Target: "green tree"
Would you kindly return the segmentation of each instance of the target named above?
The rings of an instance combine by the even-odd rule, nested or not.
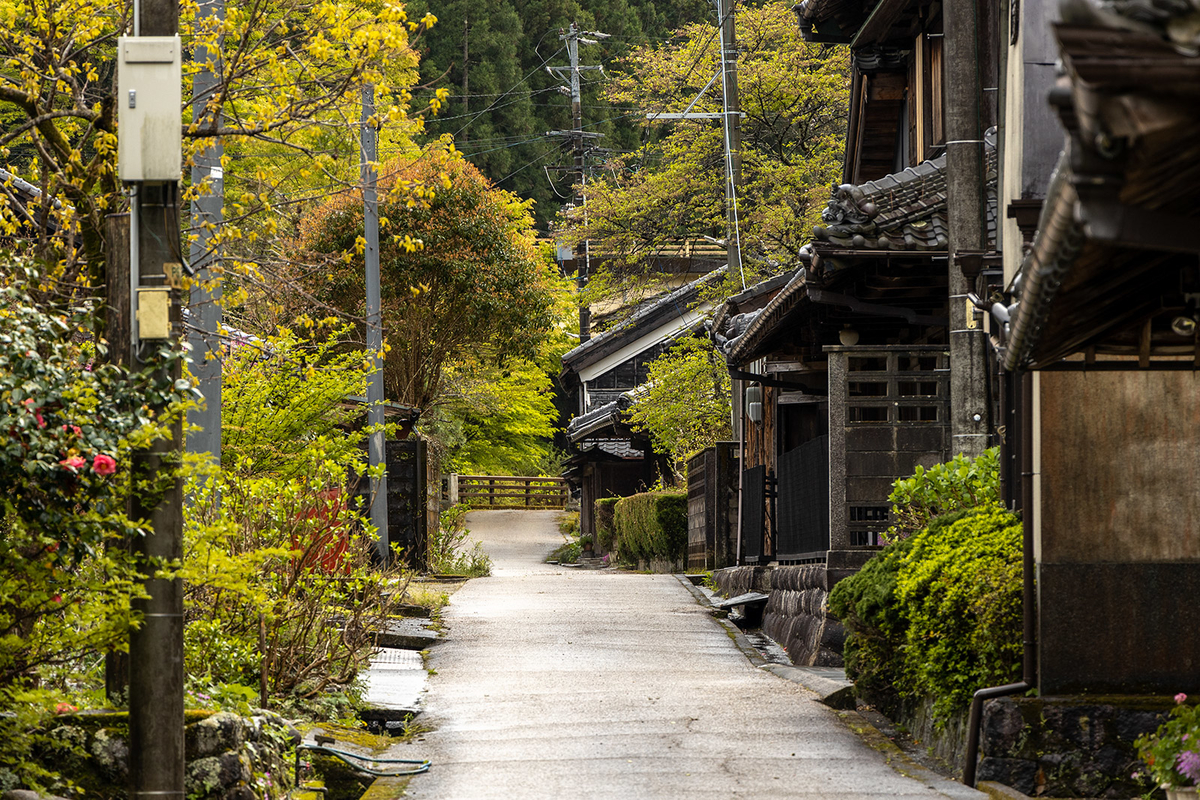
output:
[[[445,365],[468,354],[498,364],[512,357],[535,355],[554,324],[555,294],[560,283],[544,251],[536,244],[527,203],[492,186],[476,168],[450,152],[435,146],[416,157],[397,160],[381,167],[381,224],[386,228],[380,251],[385,348],[385,387],[389,398],[426,410],[439,396]],[[362,199],[349,193],[325,203],[303,223],[298,244],[300,255],[317,265],[299,277],[315,294],[338,308],[363,308]],[[429,184],[440,179],[443,184],[416,201],[405,187]]]
[[[545,72],[543,65],[564,66],[568,63],[559,34],[575,21],[584,29],[606,32],[611,38],[580,49],[581,63],[617,68],[617,60],[636,46],[666,38],[677,26],[711,17],[712,7],[702,0],[527,0],[453,0],[444,4],[412,3],[414,16],[431,7],[441,21],[424,41],[421,56],[421,82],[451,89],[444,112],[426,123],[431,135],[453,134],[465,156],[500,187],[537,202],[533,209],[539,227],[546,227],[570,193],[571,177],[546,171],[543,167],[570,163],[570,153],[562,149],[562,139],[545,135],[547,131],[571,128],[570,100],[559,93],[560,81]],[[588,131],[603,134],[598,146],[606,151],[621,152],[639,147],[643,131],[642,114],[604,98],[608,76],[592,71],[583,75],[584,123]],[[467,96],[463,96],[464,36],[467,44]],[[599,153],[589,157],[598,163],[604,157]]]
[[[42,190],[42,199],[29,205],[26,219],[17,203],[0,203],[0,233],[30,240],[39,258],[52,265],[45,288],[65,291],[102,286],[108,245],[105,239],[105,216],[127,206],[116,168],[116,37],[129,32],[132,7],[124,0],[53,0],[0,0],[0,113],[7,123],[0,135],[0,154],[14,171]],[[194,117],[187,99],[181,113],[185,162],[217,138],[229,143],[248,139],[310,162],[308,171],[331,175],[336,154],[321,158],[322,138],[332,128],[349,134],[348,120],[356,119],[361,86],[374,82],[396,99],[384,116],[403,121],[418,60],[409,43],[436,19],[410,21],[400,3],[382,2],[370,8],[344,0],[233,0],[225,4],[225,18],[200,20],[196,3],[181,4],[180,31],[184,43],[222,54],[220,64],[202,64],[185,56],[183,97],[190,98],[191,75],[208,65],[215,70],[220,82],[206,110]],[[239,224],[245,215],[277,205],[280,180],[252,164],[249,170],[230,169],[227,187],[235,220],[220,232],[230,242],[247,235]],[[234,259],[230,263],[254,277],[257,264]],[[238,153],[235,144],[228,153],[227,167]],[[11,196],[14,191],[11,181],[3,189]],[[433,97],[429,111],[441,103]],[[204,184],[191,191],[209,191]]]
[[[42,278],[26,261],[0,266],[0,455],[0,594],[0,686],[35,678],[43,667],[70,663],[93,651],[120,646],[128,631],[136,570],[125,552],[107,545],[142,533],[142,522],[125,517],[132,452],[155,441],[180,411],[191,391],[164,380],[157,370],[134,373],[98,361],[95,349],[80,344],[75,337],[93,310],[80,306],[41,306],[27,290]],[[139,483],[135,490],[149,496],[156,486]],[[170,410],[155,418],[152,405]]]
[[[743,186],[739,196],[740,228],[744,259],[769,273],[794,260],[821,208],[829,185],[839,179],[850,76],[844,50],[803,42],[787,3],[775,2],[738,9],[739,78],[743,144],[742,151]],[[608,286],[643,278],[653,258],[668,245],[704,234],[725,235],[723,137],[716,123],[672,122],[659,124],[667,133],[637,151],[612,161],[610,170],[590,185],[586,218],[577,210],[570,221],[573,239],[590,238],[594,247],[610,255],[601,270],[609,271]],[[609,101],[647,112],[683,111],[717,69],[720,41],[712,24],[697,23],[681,28],[677,38],[663,45],[640,47],[624,61],[626,69],[605,91]],[[719,81],[695,106],[695,111],[718,112],[723,107]]]
[[[656,452],[671,456],[676,474],[682,476],[688,457],[731,435],[730,382],[727,366],[707,338],[688,336],[648,364],[648,380],[639,389],[629,413],[631,426],[650,433]]]
[[[444,396],[435,411],[435,424],[430,431],[446,448],[445,466],[455,472],[470,474],[554,475],[559,470],[552,441],[560,415],[553,401],[553,385],[550,375],[535,362],[527,359],[515,359],[501,366],[465,359],[448,365],[445,371]]]

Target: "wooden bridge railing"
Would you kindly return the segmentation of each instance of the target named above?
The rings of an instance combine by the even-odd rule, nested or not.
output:
[[[564,508],[569,497],[569,490],[565,479],[554,477],[460,475],[451,475],[449,490],[451,503],[461,503],[472,508],[507,508],[540,509]]]

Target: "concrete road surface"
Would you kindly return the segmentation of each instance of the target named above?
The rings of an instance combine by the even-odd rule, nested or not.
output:
[[[674,576],[574,570],[543,564],[544,557],[563,540],[556,527],[557,512],[471,512],[467,525],[495,560],[493,577],[473,580],[455,594],[444,614],[448,638],[433,649],[430,666],[434,668],[422,722],[435,729],[413,748],[434,761],[431,772],[411,780],[406,797],[443,800],[620,798],[935,798],[944,796],[924,782],[901,776],[804,689],[752,666],[727,635]]]

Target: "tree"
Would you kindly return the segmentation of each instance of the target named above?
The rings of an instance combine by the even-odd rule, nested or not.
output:
[[[6,124],[0,136],[0,156],[11,170],[42,190],[41,198],[28,205],[28,219],[20,214],[12,180],[2,188],[12,202],[0,203],[0,232],[30,239],[37,256],[55,267],[45,278],[45,288],[68,292],[103,286],[107,250],[105,216],[127,207],[116,169],[116,37],[130,31],[131,8],[125,0],[0,0],[0,113]],[[285,149],[309,163],[308,170],[337,178],[322,150],[331,132],[349,133],[357,112],[360,87],[369,82],[394,91],[395,102],[384,115],[402,121],[416,75],[417,58],[409,43],[436,19],[409,21],[402,5],[387,0],[368,8],[348,0],[230,0],[223,18],[200,19],[196,2],[182,3],[179,23],[183,41],[222,55],[219,64],[184,59],[184,98],[190,98],[191,75],[208,65],[220,79],[205,111],[193,117],[189,99],[181,112],[186,160],[215,140],[253,140],[263,147]],[[238,239],[245,216],[278,204],[279,179],[253,167],[248,171],[231,170],[226,189],[232,196],[234,221],[221,232],[228,241]],[[250,262],[243,271],[253,276],[256,267]]]
[[[500,187],[537,202],[533,210],[540,229],[547,226],[570,191],[571,177],[546,171],[542,167],[570,163],[570,151],[562,151],[562,140],[545,132],[571,128],[570,100],[557,92],[561,82],[545,72],[542,65],[565,66],[568,61],[557,36],[574,21],[587,30],[598,30],[612,35],[595,46],[581,47],[582,63],[612,66],[633,47],[666,38],[675,27],[711,16],[711,6],[701,0],[465,0],[433,4],[420,0],[411,6],[414,16],[427,7],[436,11],[440,24],[421,44],[421,81],[451,90],[444,113],[427,122],[432,134],[455,134],[455,143],[468,159]],[[628,151],[641,145],[640,114],[606,100],[602,91],[609,78],[593,71],[583,74],[584,123],[589,131],[605,135],[598,145],[614,152]],[[464,98],[464,37],[466,41],[466,94]]]
[[[135,373],[99,361],[95,349],[80,344],[75,336],[92,309],[68,305],[49,307],[35,302],[27,287],[40,283],[41,275],[26,261],[0,265],[0,486],[0,635],[0,688],[35,675],[40,666],[64,664],[93,651],[120,646],[131,619],[129,600],[135,589],[136,568],[125,552],[107,544],[140,533],[140,521],[126,518],[131,452],[161,437],[191,392],[164,379],[166,373],[150,369]],[[154,484],[138,482],[135,490],[145,496],[157,491]],[[169,409],[156,418],[151,406]]]
[[[550,375],[535,362],[527,359],[514,359],[502,366],[482,364],[471,358],[449,364],[445,372],[445,396],[435,410],[432,428],[427,430],[446,450],[445,465],[455,472],[471,474],[552,475],[558,472],[557,455],[553,448],[553,438],[560,415],[553,401],[553,387]]]
[[[385,347],[385,389],[390,399],[427,410],[439,395],[445,364],[469,354],[496,364],[518,356],[532,357],[553,325],[554,295],[558,281],[548,258],[535,241],[528,203],[494,187],[477,169],[443,147],[431,147],[417,157],[402,158],[381,167],[381,224],[387,236],[381,238],[380,256]],[[302,224],[296,255],[316,265],[299,276],[312,292],[338,308],[363,308],[362,196],[347,193],[324,204]],[[408,189],[415,185],[430,185],[437,179],[442,183],[416,200]]]
[[[631,427],[650,434],[656,452],[670,456],[676,475],[684,474],[687,457],[731,436],[730,381],[726,364],[707,338],[688,336],[648,364],[648,380],[637,391],[636,399],[629,412]]]
[[[769,273],[794,260],[823,204],[828,188],[840,175],[849,75],[844,51],[803,41],[787,4],[774,1],[758,7],[739,7],[738,25],[740,102],[743,113],[742,186],[739,199],[741,241],[747,263]],[[653,258],[668,245],[704,234],[725,235],[723,138],[718,127],[694,122],[656,123],[670,131],[662,138],[610,163],[610,171],[590,183],[586,217],[577,209],[570,221],[572,239],[590,239],[593,247],[609,255],[599,272],[609,272],[607,286],[643,278]],[[611,102],[635,106],[646,112],[683,111],[718,67],[719,41],[713,24],[693,24],[680,29],[678,38],[664,45],[639,47],[625,62],[627,69],[605,92]],[[722,108],[720,81],[696,105],[694,111],[719,112]]]

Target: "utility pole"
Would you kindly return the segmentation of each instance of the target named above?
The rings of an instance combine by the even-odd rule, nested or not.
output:
[[[469,113],[469,18],[464,18],[463,55],[462,67],[463,71],[462,81],[463,111],[464,116]],[[468,140],[467,126],[461,131],[461,141],[465,144]]]
[[[381,299],[379,249],[379,223],[375,166],[377,157],[374,85],[365,85],[362,90],[360,158],[363,190],[366,282],[366,345],[374,364],[367,393],[367,416],[370,432],[368,442],[369,465],[373,469],[386,464],[384,424],[383,341],[381,318]],[[387,504],[386,470],[381,477],[371,477],[371,493],[370,518],[377,531],[377,551],[381,564],[386,567],[389,563],[390,549]]]
[[[969,299],[980,260],[987,247],[985,177],[985,147],[981,125],[981,94],[976,2],[969,0],[944,6],[944,67],[947,181],[950,376],[950,401],[952,452],[977,457],[987,446],[988,421],[986,340],[975,308]]]
[[[172,0],[143,0],[134,3],[133,36],[118,39],[118,163],[121,180],[131,188],[130,293],[135,312],[131,320],[132,363],[158,366],[160,350],[177,350],[181,326],[182,255],[179,224],[181,163],[181,42],[178,36],[178,5]],[[177,577],[156,577],[156,571],[182,561],[182,484],[177,470],[181,459],[182,424],[176,420],[165,438],[134,454],[131,518],[148,520],[149,528],[133,544],[147,597],[133,602],[142,624],[130,634],[129,696],[130,796],[134,800],[181,800],[184,796],[183,679],[183,581]],[[160,378],[172,382],[180,378],[179,361],[173,363]]]
[[[734,0],[717,0],[721,39],[721,69],[723,84],[723,119],[726,171],[725,187],[727,220],[726,241],[728,272],[740,275],[745,289],[745,280],[742,267],[740,247],[740,227],[737,200],[738,193],[741,183],[741,161],[740,102],[738,88],[736,32],[733,8]]]
[[[220,462],[222,411],[222,367],[219,329],[222,319],[220,283],[214,285],[212,267],[219,262],[219,245],[215,244],[216,230],[223,220],[223,145],[218,138],[211,145],[194,156],[191,179],[194,188],[209,180],[209,192],[194,199],[191,205],[191,226],[197,237],[191,244],[189,258],[196,280],[191,290],[189,304],[191,327],[187,336],[191,345],[192,371],[204,400],[204,407],[189,412],[189,424],[198,428],[187,435],[188,452],[207,455],[218,466]],[[221,108],[208,108],[220,85],[219,77],[220,51],[198,45],[193,55],[194,62],[203,66],[193,79],[193,119],[203,126],[221,127],[223,116]],[[224,16],[224,0],[202,0],[197,7],[200,25],[211,19],[221,20]],[[217,74],[206,65],[210,60],[217,69]]]
[[[585,137],[582,122],[581,91],[580,72],[586,70],[603,70],[602,65],[580,66],[579,61],[579,44],[596,45],[601,39],[608,38],[609,34],[591,31],[581,31],[576,23],[572,22],[567,32],[558,37],[566,43],[570,65],[569,70],[569,80],[572,114],[572,127],[570,134],[573,150],[574,193],[573,200],[574,207],[582,212],[586,204]],[[581,295],[587,284],[590,255],[587,241],[583,241],[576,246],[577,288]],[[579,313],[579,332],[581,343],[590,339],[590,308],[581,302]],[[547,67],[547,71],[561,79],[562,68]]]
[[[735,0],[716,0],[720,41],[720,63],[716,72],[682,112],[647,114],[647,120],[680,120],[701,121],[721,119],[723,127],[723,140],[725,156],[725,186],[727,227],[725,240],[728,269],[740,275],[743,289],[746,285],[741,259],[739,214],[737,200],[741,182],[741,144],[740,121],[741,117],[737,70],[737,51],[734,6]],[[722,83],[722,112],[696,112],[692,110],[709,89],[715,84],[719,77]]]

